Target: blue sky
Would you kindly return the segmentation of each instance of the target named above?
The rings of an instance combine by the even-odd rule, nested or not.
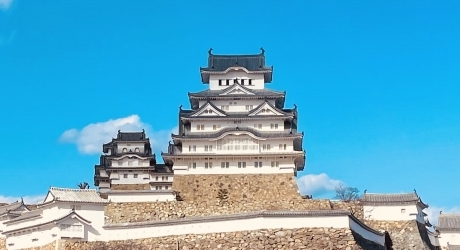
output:
[[[199,91],[208,87],[200,82],[199,67],[206,65],[208,48],[213,47],[215,54],[258,53],[262,45],[266,51],[267,63],[274,66],[274,79],[269,88],[287,91],[286,107],[298,106],[300,130],[305,131],[304,146],[308,152],[307,167],[299,176],[300,186],[317,197],[331,197],[333,186],[340,182],[370,192],[410,192],[415,188],[422,198],[436,209],[457,211],[459,206],[458,180],[460,156],[460,59],[459,1],[446,1],[441,4],[430,1],[292,1],[288,4],[274,1],[234,1],[227,3],[212,1],[140,1],[134,3],[123,1],[46,1],[0,0],[0,115],[2,122],[0,133],[1,199],[8,200],[23,196],[34,197],[43,195],[50,186],[75,187],[78,182],[85,181],[92,183],[93,167],[98,161],[101,144],[116,135],[117,129],[147,129],[157,152],[165,150],[169,135],[176,125],[179,105],[189,106],[187,92]]]

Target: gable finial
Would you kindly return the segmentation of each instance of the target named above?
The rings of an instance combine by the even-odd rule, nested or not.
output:
[[[181,111],[183,106],[183,105],[181,104],[179,108]]]
[[[211,55],[212,55],[212,52],[213,48],[211,48],[208,50],[208,54]]]
[[[367,189],[365,189],[364,192],[365,195],[367,193]]]
[[[418,196],[416,189],[414,189],[414,194]]]
[[[264,55],[265,51],[263,47],[261,47],[260,50],[261,50],[261,54]]]

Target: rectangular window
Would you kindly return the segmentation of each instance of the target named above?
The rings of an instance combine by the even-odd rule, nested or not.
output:
[[[286,150],[286,146],[288,145],[284,144],[279,144],[279,150]]]
[[[255,168],[261,168],[262,166],[262,162],[255,162],[254,164]]]
[[[221,110],[226,111],[230,110],[229,109],[229,105],[221,105]]]
[[[221,162],[221,168],[229,168],[229,162]]]
[[[219,81],[219,86],[222,86],[222,79],[217,80]]]
[[[272,129],[274,129],[274,124],[271,124],[270,127]]]
[[[128,174],[123,174],[124,179],[125,178],[128,178]]]
[[[194,153],[196,150],[196,145],[194,145],[192,147]]]
[[[122,162],[118,162],[118,166],[122,166]]]
[[[278,124],[275,124],[275,129],[278,129]]]
[[[253,109],[253,105],[246,105],[246,110],[249,111]]]
[[[248,85],[252,85],[252,79],[248,79]]]
[[[263,149],[265,151],[269,151],[271,149],[271,145],[269,144],[263,144],[262,150]]]
[[[196,169],[196,162],[191,162],[193,163],[189,163],[189,165],[192,169]]]
[[[156,186],[155,189],[158,190],[159,190],[159,186]]]
[[[258,124],[258,129],[262,129],[262,124]]]
[[[238,162],[238,168],[246,168],[246,162]]]
[[[206,162],[205,165],[205,169],[212,168],[212,162]]]
[[[279,162],[277,161],[272,161],[271,163],[271,167],[279,167]]]
[[[190,144],[189,146],[189,152],[193,151],[192,150],[192,146]]]
[[[197,125],[197,130],[204,130],[204,125]]]
[[[206,151],[207,153],[208,149],[208,145],[205,145],[204,147],[204,151]]]
[[[241,85],[244,85],[245,81],[245,79],[241,79]]]
[[[227,79],[226,81],[226,85],[229,85],[230,83],[230,79]]]
[[[401,213],[405,213],[407,211],[405,209],[401,209]]]
[[[165,190],[168,190],[170,188],[167,186],[165,186]]]
[[[134,174],[133,178],[134,176],[134,178],[138,178],[138,174]]]
[[[204,125],[200,125],[201,130],[204,130]]]

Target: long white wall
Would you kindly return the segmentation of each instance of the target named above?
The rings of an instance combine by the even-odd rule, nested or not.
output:
[[[460,245],[460,232],[441,232],[440,236],[438,238],[440,247],[447,247],[448,244],[453,245]]]
[[[262,132],[284,132],[284,120],[278,119],[268,120],[256,117],[255,115],[254,119],[248,120],[241,120],[236,123],[235,121],[221,120],[207,121],[209,120],[195,121],[191,122],[191,132],[199,134],[200,133],[216,133],[225,128],[230,127],[235,128],[236,126],[241,127],[248,127],[256,130]]]
[[[385,237],[369,230],[366,226],[363,226],[363,224],[361,224],[350,218],[350,229],[352,230],[366,239],[367,239],[380,245],[384,245],[385,243]]]
[[[242,100],[236,100],[228,99],[226,100],[213,100],[212,102],[215,106],[224,111],[230,113],[235,112],[248,113],[257,107],[261,104],[265,102],[265,100],[256,99]],[[202,106],[207,104],[207,100],[202,100],[198,102],[200,109]],[[217,114],[213,113],[204,113],[203,116],[214,116]],[[268,100],[269,104],[275,105],[275,101],[272,99]],[[228,111],[226,108],[222,108],[223,105],[228,107]],[[232,97],[231,93],[226,97]]]
[[[212,155],[215,154],[234,154],[238,155],[243,154],[278,153],[294,152],[293,138],[280,139],[274,138],[268,138],[264,140],[255,139],[247,135],[242,135],[238,136],[232,135],[228,135],[218,140],[198,140],[192,141],[184,140],[182,143],[182,154],[203,154],[203,153]],[[248,147],[244,147],[245,144]],[[246,142],[242,141],[246,140]]]
[[[269,229],[281,228],[288,229],[311,227],[340,228],[349,228],[349,220],[348,216],[318,217],[305,217],[300,217],[258,218],[231,220],[211,222],[185,224],[161,226],[147,226],[136,228],[130,228],[110,229],[106,228],[106,232],[104,240],[118,240],[137,239],[153,237],[158,237],[174,235],[195,234],[201,234],[221,232],[230,232],[250,230]]]
[[[175,201],[175,196],[171,193],[109,193],[108,196],[108,200],[112,202],[146,202],[165,201]]]
[[[376,206],[364,205],[363,208],[364,214],[364,218],[370,220],[388,220],[392,221],[403,220],[401,221],[408,220],[413,220],[415,219],[420,222],[424,224],[424,219],[422,214],[422,210],[415,204],[409,205],[385,205],[387,206],[382,205]]]
[[[228,87],[233,84],[233,79],[237,78],[240,79],[246,79],[245,82],[248,83],[248,79],[252,79],[252,85],[247,85],[245,84],[244,86],[251,89],[262,89],[265,87],[264,76],[263,74],[250,74],[246,73],[243,69],[240,69],[236,70],[231,70],[226,73],[227,74],[210,75],[209,82],[209,89],[214,90],[219,90],[224,89]],[[230,79],[229,85],[226,85],[225,81],[223,81],[223,85],[219,87],[219,79],[226,80],[226,79]]]

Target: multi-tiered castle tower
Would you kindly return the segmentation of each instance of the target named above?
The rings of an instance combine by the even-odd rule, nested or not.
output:
[[[179,133],[172,135],[173,143],[169,146],[168,153],[162,153],[165,163],[173,165],[174,175],[181,175],[197,174],[201,175],[212,174],[264,174],[291,173],[295,174],[303,169],[305,164],[305,153],[302,147],[303,134],[297,131],[298,112],[296,107],[289,109],[284,108],[285,98],[286,93],[268,89],[265,85],[272,81],[273,68],[265,65],[264,49],[260,54],[252,55],[214,55],[210,48],[207,67],[200,69],[203,84],[208,84],[209,89],[200,92],[188,94],[191,107],[190,111],[180,108],[179,117]]]

